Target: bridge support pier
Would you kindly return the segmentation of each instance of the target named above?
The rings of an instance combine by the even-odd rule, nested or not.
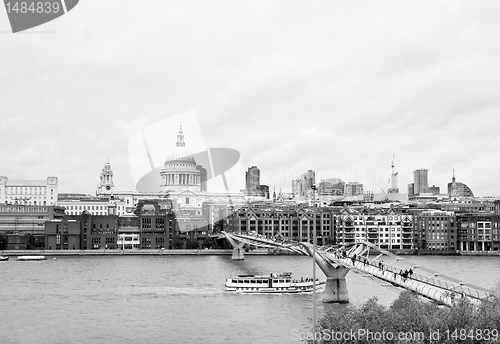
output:
[[[348,292],[345,277],[349,270],[349,269],[340,265],[333,265],[316,253],[314,259],[316,263],[327,277],[323,298],[323,303],[349,303]],[[313,251],[312,246],[306,246],[309,256],[313,257]]]
[[[349,299],[346,281],[345,276],[349,270],[342,267],[338,267],[334,269],[329,269],[329,273],[333,270],[335,271],[334,276],[327,275],[327,279],[324,292],[323,299],[323,303],[349,303]]]
[[[245,243],[235,241],[235,240],[230,237],[226,235],[226,238],[229,242],[233,248],[232,259],[233,260],[244,260],[244,249]]]
[[[244,260],[244,250],[243,246],[245,245],[241,245],[241,247],[234,247],[233,250],[232,256],[232,260]]]

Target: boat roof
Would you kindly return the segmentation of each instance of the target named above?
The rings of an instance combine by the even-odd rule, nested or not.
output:
[[[292,273],[290,272],[283,272],[285,273],[277,274],[271,273],[264,275],[258,275],[248,274],[238,275],[235,277],[233,276],[229,278],[233,278],[277,278],[284,278],[291,277]]]

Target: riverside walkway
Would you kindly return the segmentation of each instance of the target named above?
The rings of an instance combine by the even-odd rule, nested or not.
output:
[[[414,263],[403,257],[395,255],[369,242],[360,242],[335,247],[331,246],[321,246],[315,248],[315,261],[328,278],[325,293],[330,292],[328,286],[328,280],[331,280],[333,295],[325,295],[329,302],[348,302],[347,291],[344,278],[349,270],[394,291],[410,290],[441,304],[451,305],[464,298],[473,303],[478,303],[482,300],[486,300],[493,293],[489,290],[427,268],[419,264]],[[311,243],[294,242],[271,239],[258,235],[252,235],[229,233],[223,232],[225,236],[235,249],[240,249],[245,245],[286,250],[305,255],[313,256],[313,248]]]

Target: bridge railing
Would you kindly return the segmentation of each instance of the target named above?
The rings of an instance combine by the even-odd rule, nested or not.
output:
[[[469,284],[452,277],[442,274],[409,261],[402,257],[397,256],[370,243],[354,243],[344,247],[342,252],[330,246],[317,247],[315,252],[325,260],[337,264],[364,275],[368,274],[388,286],[396,286],[412,290],[424,295],[448,304],[458,295],[470,297],[474,299],[485,299],[491,292],[486,289]],[[231,237],[247,244],[263,247],[284,249],[309,256],[311,244],[286,241],[276,241],[260,235],[244,234],[239,234],[230,233]],[[419,271],[405,277],[400,274],[405,268]],[[380,265],[382,261],[378,258],[394,259],[393,263]],[[369,259],[370,249],[378,254],[377,258]],[[353,260],[355,253],[357,258]],[[356,267],[356,263],[362,264]]]
[[[405,269],[396,266],[384,264],[382,269],[378,264],[380,261],[372,259],[355,259],[353,264],[352,257],[346,256],[344,257],[331,250],[325,251],[319,250],[323,256],[329,260],[347,267],[360,273],[371,274],[372,276],[401,287],[417,291],[417,290],[427,296],[434,298],[438,295],[440,300],[447,298],[453,299],[457,295],[461,294],[478,300],[485,299],[488,295],[488,291],[483,289],[476,289],[466,286],[461,282],[450,281],[438,278],[440,276],[447,278],[448,276],[435,273],[426,275],[422,273],[414,273],[405,277],[400,274]],[[418,282],[422,284],[417,288],[414,284]],[[435,288],[429,289],[431,287]]]

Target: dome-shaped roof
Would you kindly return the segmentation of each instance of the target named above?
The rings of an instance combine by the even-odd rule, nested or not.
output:
[[[196,165],[196,162],[193,156],[185,146],[184,137],[182,129],[182,125],[181,124],[177,137],[177,141],[176,146],[172,152],[169,158],[165,162],[165,166],[174,162],[188,162]]]
[[[454,171],[453,172],[452,183],[448,183],[448,192],[449,196],[456,197],[474,197],[474,195],[471,189],[465,184],[460,182],[456,182]]]
[[[466,184],[458,182],[451,182],[449,186],[449,195],[452,196],[473,197],[474,197],[474,195],[472,191]]]
[[[196,162],[194,158],[186,147],[176,147],[169,157],[165,162],[165,166],[166,165],[170,163],[178,161],[189,162],[196,164]]]

